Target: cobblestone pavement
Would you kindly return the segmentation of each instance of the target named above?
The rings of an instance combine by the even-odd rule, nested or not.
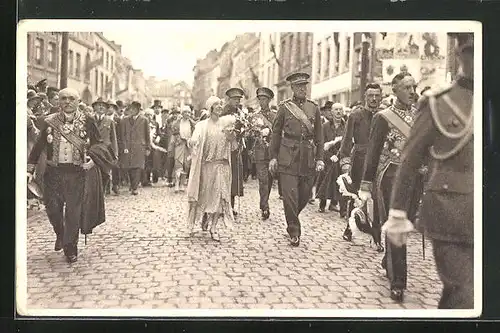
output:
[[[273,309],[359,309],[394,309],[437,308],[441,285],[434,266],[430,244],[426,243],[426,259],[422,259],[421,236],[416,233],[410,237],[408,251],[409,278],[405,301],[402,305],[394,303],[389,297],[388,282],[380,265],[382,256],[369,246],[369,237],[363,236],[348,244],[341,239],[344,223],[335,212],[317,213],[317,205],[308,205],[302,214],[303,234],[300,247],[294,248],[289,246],[281,202],[275,188],[270,195],[271,219],[261,222],[258,207],[258,193],[256,181],[249,181],[245,186],[245,195],[241,200],[237,223],[231,231],[221,229],[221,243],[212,242],[208,233],[200,231],[190,240],[185,230],[185,197],[162,185],[151,188],[140,189],[140,196],[130,196],[124,188],[120,196],[109,196],[106,200],[107,221],[95,229],[85,246],[81,236],[79,246],[79,260],[71,266],[65,262],[62,252],[53,252],[55,237],[44,212],[28,218],[28,308],[134,308]]]

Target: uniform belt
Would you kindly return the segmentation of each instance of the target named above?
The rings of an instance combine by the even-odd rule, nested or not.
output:
[[[71,163],[59,163],[55,164],[51,163],[46,165],[53,168],[70,169],[81,169],[81,167],[82,166]]]
[[[284,133],[283,136],[284,137],[288,139],[300,141],[311,141],[314,139],[313,137],[308,135],[309,136],[299,135],[293,135],[286,133]]]

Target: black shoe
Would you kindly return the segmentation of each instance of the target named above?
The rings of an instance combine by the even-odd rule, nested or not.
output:
[[[63,246],[62,244],[62,240],[58,235],[55,242],[54,250],[57,251],[58,251],[62,250]]]
[[[293,247],[298,247],[300,244],[300,238],[296,236],[295,236],[291,238],[290,242]]]
[[[318,211],[320,213],[325,213],[325,208],[324,207],[320,207]]]
[[[262,213],[262,220],[266,220],[268,219],[270,215],[270,211],[268,210],[263,210]]]
[[[134,189],[133,191],[132,189],[132,193],[131,191],[132,195],[138,195],[138,190]]]
[[[234,209],[233,212],[233,216],[237,216],[238,214]]]
[[[376,251],[380,253],[384,252],[384,247],[379,243],[374,244],[376,245]]]
[[[337,205],[334,205],[330,204],[328,208],[329,211],[333,211],[338,212],[341,210],[337,208]]]
[[[343,234],[342,238],[346,241],[351,242],[352,240],[352,233],[350,229],[348,228],[346,228]]]
[[[118,195],[119,194],[119,190],[117,185],[113,185],[112,190],[115,195]]]
[[[390,297],[391,299],[399,303],[400,303],[403,301],[404,297],[404,290],[396,288],[392,289],[391,288]]]
[[[106,187],[105,193],[106,195],[110,195],[111,193],[109,186],[107,189]]]
[[[66,258],[67,262],[71,264],[72,263],[76,262],[77,260],[77,255],[73,254],[69,255],[67,255]]]
[[[146,183],[142,184],[142,187],[152,187],[152,184],[148,182],[149,183]]]
[[[314,204],[315,203],[315,199],[311,199],[307,202],[309,202],[309,204]]]
[[[207,231],[208,229],[208,224],[209,224],[207,215],[203,215],[202,222],[202,229],[203,231]]]

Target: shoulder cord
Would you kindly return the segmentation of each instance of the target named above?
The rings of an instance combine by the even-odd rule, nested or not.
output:
[[[439,120],[438,113],[436,106],[436,99],[433,95],[429,99],[431,113],[435,121],[434,122],[437,128],[441,134],[450,139],[460,139],[456,146],[450,151],[442,154],[438,154],[435,150],[433,146],[428,149],[432,157],[437,160],[444,160],[448,159],[457,153],[469,142],[473,135],[473,110],[469,119],[464,119],[462,115],[461,111],[457,110],[458,107],[453,103],[450,103],[451,100],[445,100],[452,109],[455,115],[460,118],[461,121],[465,123],[464,129],[457,133],[452,133],[446,130],[443,125]]]

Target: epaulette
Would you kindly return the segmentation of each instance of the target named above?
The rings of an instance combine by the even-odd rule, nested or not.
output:
[[[316,106],[318,106],[318,105],[315,101],[308,99],[306,99],[307,101],[312,103]]]
[[[435,87],[431,88],[424,92],[423,96],[430,97],[432,96],[437,97],[446,93],[451,90],[454,85],[452,84],[445,84],[447,85],[442,85]]]

